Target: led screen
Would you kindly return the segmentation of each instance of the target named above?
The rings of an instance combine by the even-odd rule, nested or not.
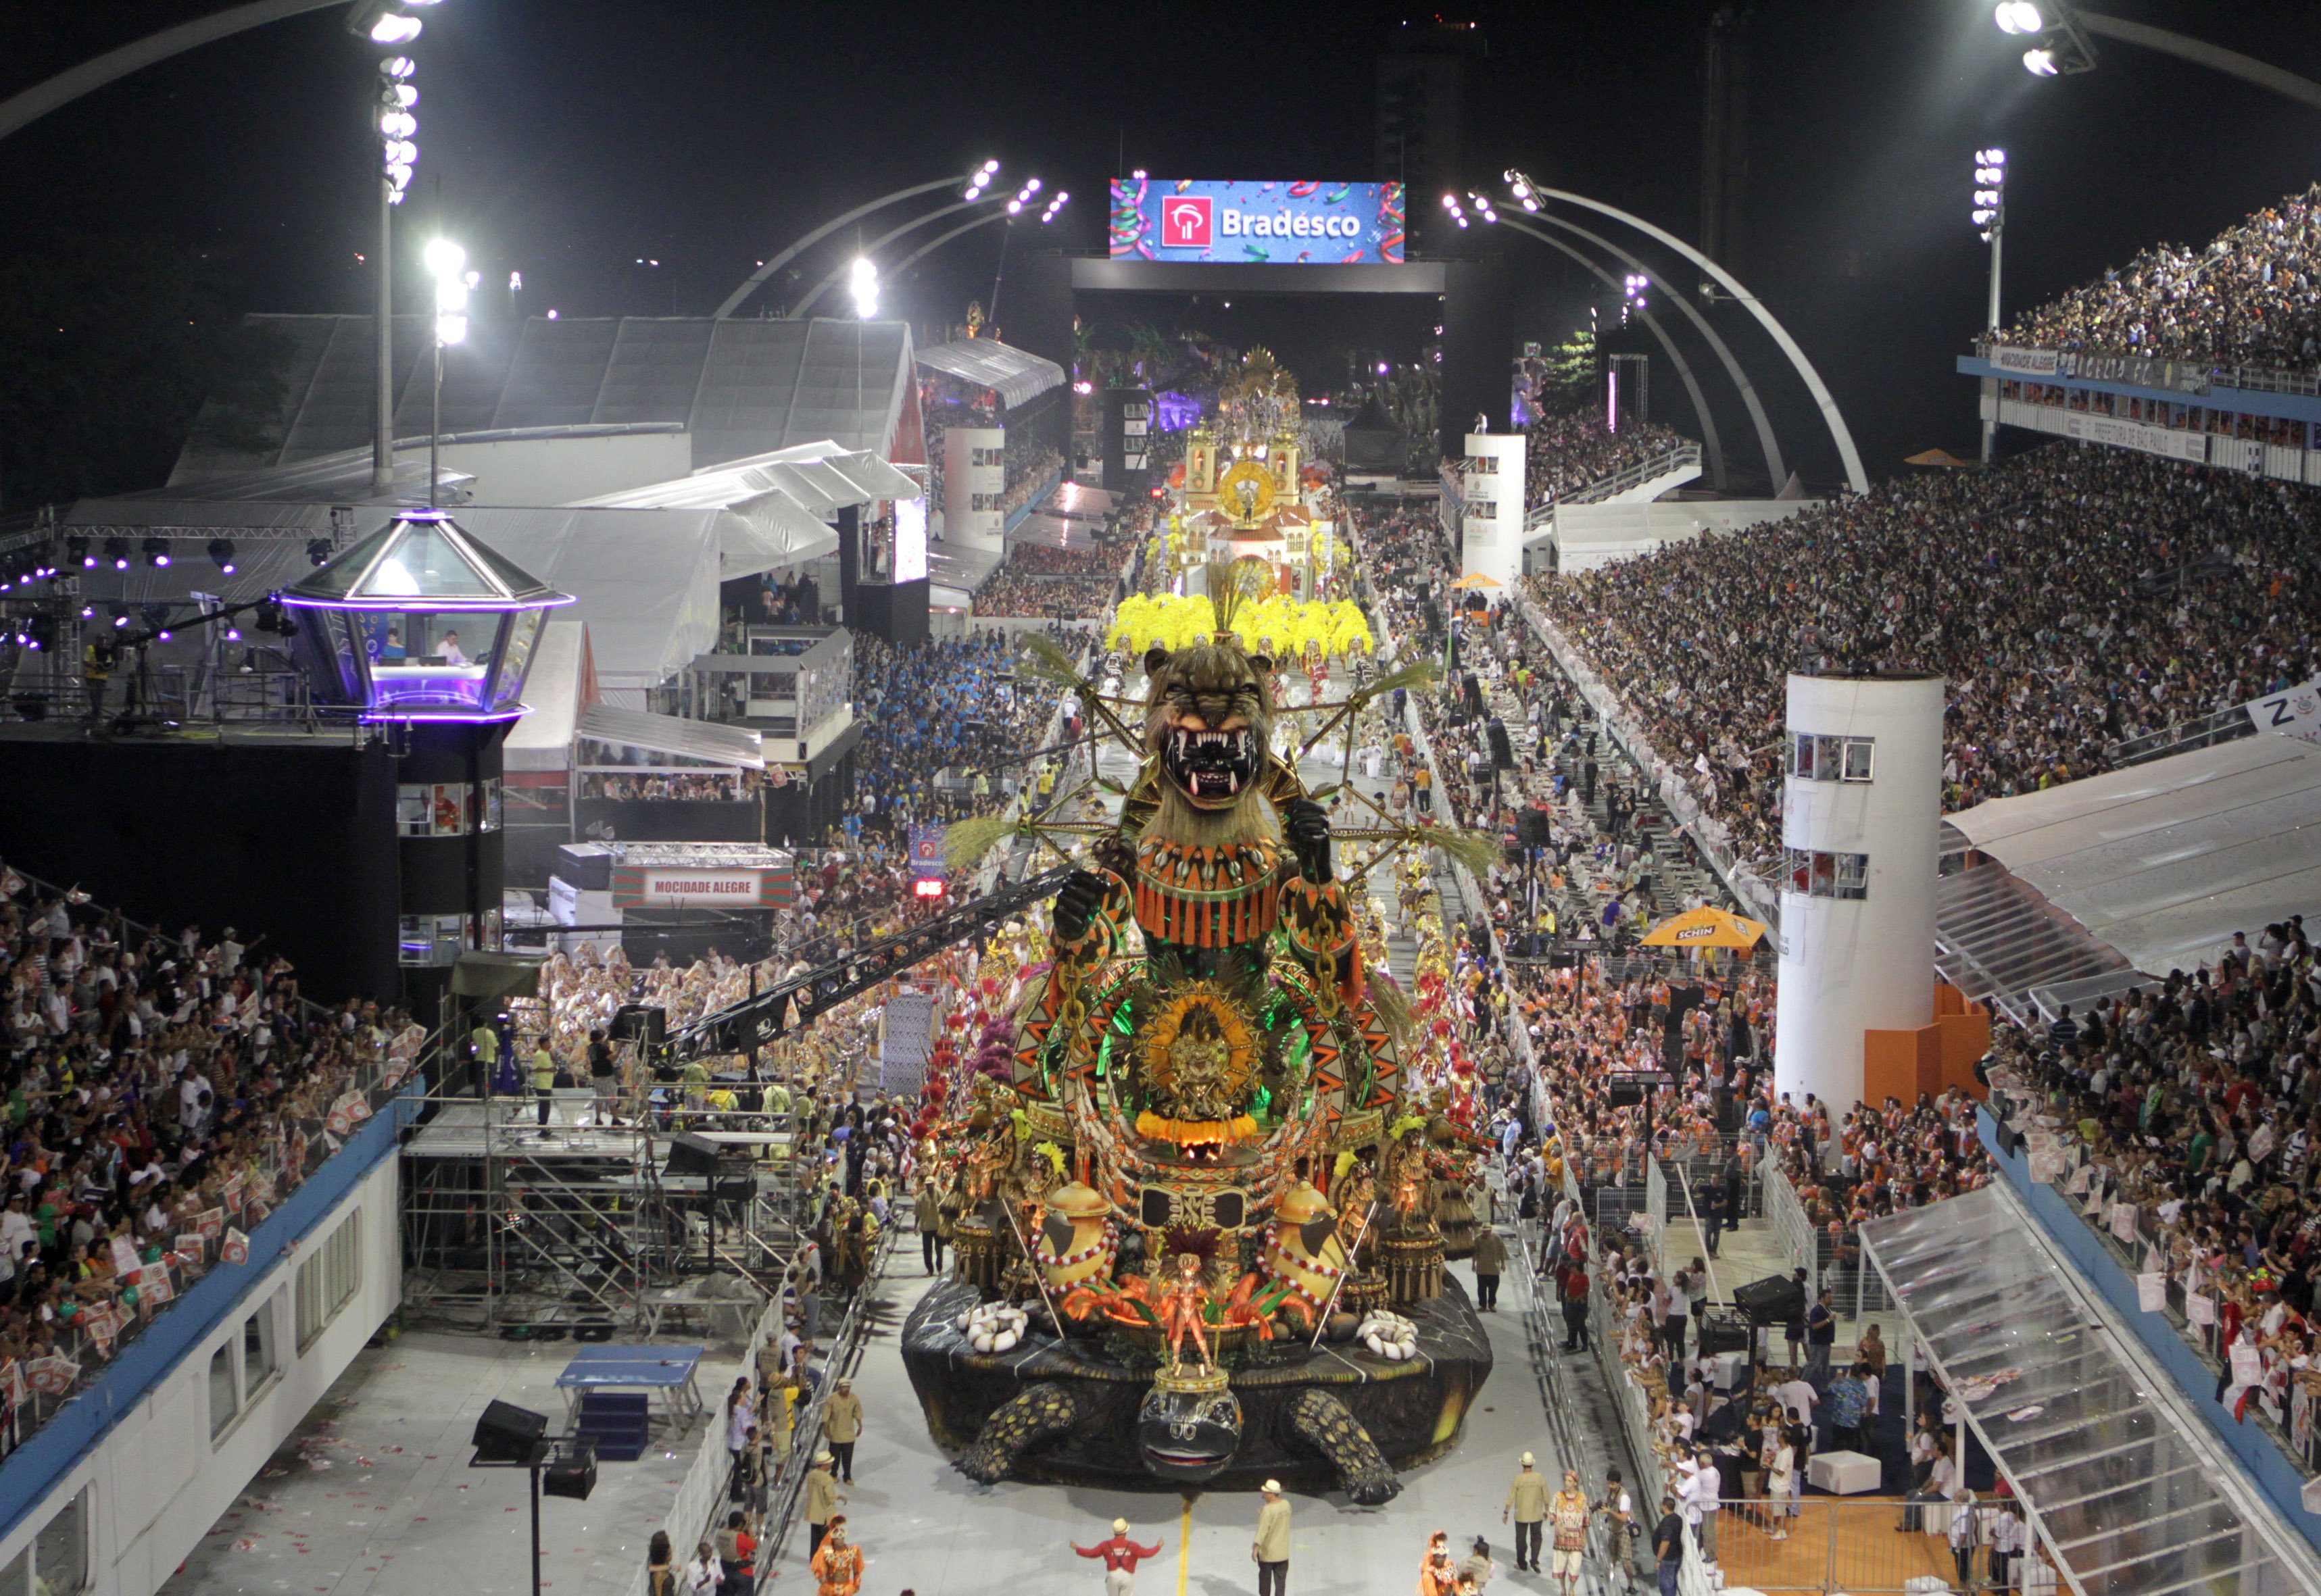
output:
[[[1176,180],[1133,177],[1112,181],[1108,234],[1111,257],[1163,261],[1302,264],[1399,263],[1404,260],[1405,228],[1404,190],[1400,184]]]

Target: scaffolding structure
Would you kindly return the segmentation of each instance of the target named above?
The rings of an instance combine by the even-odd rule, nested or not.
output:
[[[615,1116],[601,1112],[590,1091],[557,1091],[543,1130],[534,1098],[441,1098],[429,1102],[429,1118],[404,1147],[405,1309],[414,1315],[452,1328],[514,1334],[623,1332],[653,1328],[664,1315],[778,1294],[799,1250],[803,1206],[788,1115],[706,1111]],[[669,1173],[677,1126],[717,1151],[714,1166],[698,1173]]]

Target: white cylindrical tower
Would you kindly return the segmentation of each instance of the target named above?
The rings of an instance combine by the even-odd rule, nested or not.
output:
[[[1945,683],[1938,675],[1789,676],[1775,1067],[1777,1087],[1801,1106],[1809,1092],[1841,1116],[1862,1097],[1867,1029],[1911,1029],[1931,1023]]]
[[[1481,574],[1512,588],[1522,571],[1527,434],[1469,433],[1466,440],[1468,463],[1462,479],[1462,509],[1459,530],[1462,576]]]

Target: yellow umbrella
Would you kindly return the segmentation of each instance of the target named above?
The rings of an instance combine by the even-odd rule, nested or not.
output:
[[[1740,917],[1713,907],[1703,907],[1665,920],[1642,939],[1642,946],[1684,948],[1722,948],[1745,950],[1753,948],[1768,929],[1765,923]]]
[[[1461,577],[1450,585],[1453,589],[1472,591],[1488,588],[1495,589],[1504,585],[1486,574],[1478,572]]]

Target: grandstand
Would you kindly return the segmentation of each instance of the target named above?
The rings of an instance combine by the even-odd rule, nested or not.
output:
[[[2007,426],[2094,441],[2289,482],[2321,485],[2321,236],[2318,186],[2259,212],[2197,250],[2162,244],[2057,300],[2019,315],[2002,335],[1980,341],[1957,369],[1980,379],[1982,416]]]

